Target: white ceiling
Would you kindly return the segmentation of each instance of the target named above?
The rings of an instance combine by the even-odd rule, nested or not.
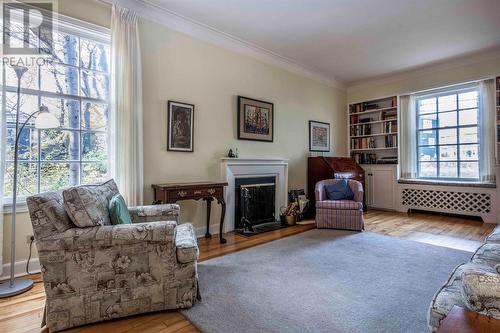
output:
[[[348,84],[369,78],[374,78],[420,67],[429,64],[493,48],[500,46],[500,0],[146,0],[151,3],[233,37],[281,56],[332,79]]]

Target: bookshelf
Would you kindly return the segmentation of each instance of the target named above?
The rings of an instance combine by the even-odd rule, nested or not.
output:
[[[497,164],[500,164],[500,76],[496,77],[495,82],[496,98],[495,98],[497,122]]]
[[[396,164],[398,152],[397,148],[398,134],[398,109],[396,96],[392,96],[373,100],[350,104],[348,108],[349,133],[349,155],[361,164],[375,164],[379,161],[384,161],[388,164]]]

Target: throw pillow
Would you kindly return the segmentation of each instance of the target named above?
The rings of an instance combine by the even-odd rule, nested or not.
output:
[[[327,195],[328,200],[351,200],[354,198],[354,194],[350,188],[346,179],[340,179],[335,182],[336,183],[330,184],[325,186],[325,190]]]
[[[110,200],[109,205],[109,211],[112,225],[123,224],[130,224],[132,223],[130,214],[124,199],[119,193]]]
[[[52,199],[40,205],[40,207],[42,210],[59,232],[63,232],[75,226],[71,221],[69,217],[64,208],[64,203],[61,196],[60,200],[56,199]]]
[[[63,191],[64,204],[65,209],[73,223],[79,227],[91,227],[111,224],[109,215],[108,206],[109,201],[114,195],[118,194],[118,190],[114,180],[110,180],[102,184],[96,185],[86,185],[73,187]]]

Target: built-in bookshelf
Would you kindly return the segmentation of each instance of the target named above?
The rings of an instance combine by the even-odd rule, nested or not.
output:
[[[497,164],[500,164],[500,76],[496,77],[495,81],[496,99],[495,97],[496,102],[496,106],[497,124]]]
[[[398,119],[397,96],[390,97],[350,104],[348,108],[349,124],[349,153],[359,164],[392,163],[397,163]]]

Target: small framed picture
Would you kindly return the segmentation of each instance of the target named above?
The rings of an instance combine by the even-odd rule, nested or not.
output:
[[[274,107],[273,103],[262,101],[240,96],[238,96],[238,139],[243,140],[264,141],[269,142],[273,142],[274,135],[273,131],[274,127]]]
[[[172,101],[168,101],[168,128],[167,151],[193,152],[194,132],[194,105],[190,104]]]
[[[330,124],[328,123],[313,121],[309,120],[309,151],[320,152],[330,152]]]

